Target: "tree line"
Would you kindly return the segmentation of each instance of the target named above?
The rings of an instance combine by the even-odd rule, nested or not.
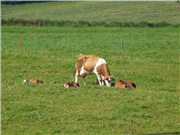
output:
[[[1,1],[1,4],[8,5],[13,5],[24,4],[37,3],[50,2],[54,2],[52,1]]]
[[[8,1],[1,1],[1,4],[8,5],[14,5],[23,4],[36,3],[50,2],[54,2],[59,0],[52,1],[40,1],[36,0],[32,1],[14,1],[10,0]],[[61,1],[62,2],[72,2],[70,1]],[[177,0],[177,3],[179,3],[179,0]],[[59,2],[60,2],[60,1],[59,1]]]

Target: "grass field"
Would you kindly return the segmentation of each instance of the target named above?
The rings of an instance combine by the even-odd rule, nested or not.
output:
[[[132,2],[126,1],[121,2],[119,1],[82,1],[78,2],[51,2],[34,4],[14,5],[9,6],[5,5],[1,5],[1,19],[8,19],[12,18],[17,19],[37,20],[35,19],[51,20],[55,20],[62,21],[60,20],[69,21],[89,21],[87,22],[97,21],[112,22],[110,21],[125,22],[132,22],[137,23],[143,21],[149,22],[151,23],[156,22],[160,22],[164,21],[168,23],[179,24],[179,4],[175,1],[145,1],[147,2],[141,1]]]
[[[179,90],[180,86],[179,81],[179,29],[175,28],[70,28],[58,28],[44,27],[40,28],[30,27],[1,27],[1,109],[1,133],[4,134],[97,134],[142,134],[169,133],[180,132],[179,127]],[[112,75],[117,79],[113,84],[121,79],[126,80],[130,80],[136,83],[138,89],[116,89],[112,87],[100,86],[94,84],[96,77],[95,75],[90,75],[86,77],[87,85],[84,85],[79,77],[80,88],[70,88],[66,89],[61,86],[68,81],[74,81],[73,73],[76,59],[80,53],[88,55],[96,55],[105,59]],[[24,83],[23,80],[27,78],[39,78],[43,80],[44,84]],[[20,35],[22,44],[21,52],[19,46],[19,39]],[[122,38],[124,47],[122,53],[121,48],[121,42]]]

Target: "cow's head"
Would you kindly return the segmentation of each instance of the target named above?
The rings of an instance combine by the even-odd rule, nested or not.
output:
[[[109,77],[105,79],[105,82],[108,87],[111,86],[112,82],[113,80],[114,82],[114,77],[113,76],[109,76]]]

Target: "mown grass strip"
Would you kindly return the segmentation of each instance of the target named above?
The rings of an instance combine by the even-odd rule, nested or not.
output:
[[[14,18],[15,19],[22,19],[29,20],[33,19],[36,20],[40,19],[45,20],[49,20],[62,21],[60,20],[77,22],[80,20],[90,22],[130,22],[139,23],[143,21],[152,23],[161,22],[165,22],[173,24],[179,24],[179,3],[175,1],[130,1],[132,2],[126,1],[68,1],[62,2],[57,2],[35,3],[34,4],[12,5],[1,5],[1,18],[6,19]]]

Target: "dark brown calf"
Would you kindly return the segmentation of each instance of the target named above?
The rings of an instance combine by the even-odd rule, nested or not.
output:
[[[30,79],[25,79],[24,82],[30,82],[39,83],[43,83],[43,81],[39,79],[28,78]]]
[[[134,83],[130,81],[126,81],[120,80],[115,84],[114,88],[134,88],[132,89],[136,88],[136,87],[135,83]]]
[[[66,82],[63,87],[67,88],[70,87],[79,87],[79,84],[75,82]]]

